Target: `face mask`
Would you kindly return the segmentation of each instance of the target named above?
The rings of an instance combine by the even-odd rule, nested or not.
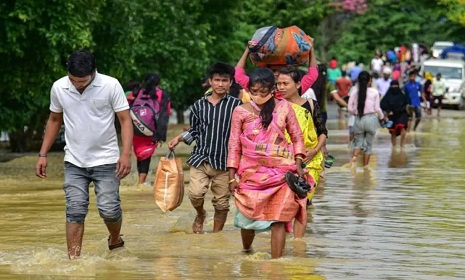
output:
[[[270,94],[265,97],[257,96],[253,96],[252,98],[255,104],[259,105],[263,105],[264,104],[272,98],[274,97],[272,96],[274,95]]]

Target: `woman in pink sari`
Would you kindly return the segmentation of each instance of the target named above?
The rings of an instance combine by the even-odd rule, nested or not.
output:
[[[274,98],[275,77],[269,68],[254,69],[250,74],[249,86],[252,101],[236,108],[233,113],[227,165],[230,173],[230,188],[234,195],[237,209],[234,222],[235,226],[241,228],[241,234],[244,251],[249,252],[256,232],[271,229],[271,258],[278,258],[282,256],[285,244],[286,233],[292,230],[291,220],[295,217],[302,222],[305,216],[306,206],[306,199],[301,199],[290,189],[285,180],[285,175],[289,170],[304,178],[305,174],[301,166],[302,160],[305,156],[305,148],[302,134],[291,103]],[[285,136],[285,130],[289,134],[293,144],[288,143]],[[236,181],[236,174],[239,178],[239,182]]]

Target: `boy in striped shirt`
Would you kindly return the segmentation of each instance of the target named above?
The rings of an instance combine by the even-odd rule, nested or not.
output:
[[[213,232],[218,232],[223,229],[229,209],[229,201],[231,194],[229,190],[229,176],[226,164],[231,121],[233,110],[241,104],[240,100],[228,94],[234,78],[235,71],[233,66],[218,61],[210,67],[209,74],[209,81],[212,91],[194,103],[191,110],[190,121],[190,128],[169,142],[169,148],[172,150],[182,141],[189,145],[195,140],[196,144],[187,162],[190,166],[190,180],[188,194],[190,200],[197,213],[191,229],[196,233],[202,233],[206,215],[204,207],[204,197],[210,186],[213,194],[212,202],[215,210]]]

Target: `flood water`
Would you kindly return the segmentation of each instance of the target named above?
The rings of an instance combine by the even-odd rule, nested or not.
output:
[[[270,233],[258,234],[254,243],[255,253],[249,256],[242,253],[239,229],[232,227],[234,207],[232,207],[224,232],[212,235],[213,213],[209,194],[205,205],[209,213],[204,235],[192,234],[190,228],[195,214],[186,195],[182,205],[171,213],[163,214],[156,205],[150,187],[134,186],[135,175],[124,180],[121,192],[124,219],[122,231],[127,248],[109,253],[106,242],[107,232],[98,214],[93,193],[86,225],[81,260],[68,261],[66,250],[64,220],[64,197],[61,187],[63,175],[62,153],[51,154],[49,158],[49,178],[45,180],[34,178],[35,153],[0,164],[0,279],[9,279],[267,279],[465,279],[465,150],[462,144],[465,134],[465,119],[448,117],[424,119],[417,132],[409,134],[406,148],[391,150],[390,137],[385,129],[379,131],[370,168],[347,169],[350,156],[347,146],[346,123],[332,120],[328,123],[330,134],[328,149],[337,158],[334,166],[326,171],[325,181],[317,190],[314,200],[314,206],[308,209],[308,225],[306,237],[302,240],[293,240],[290,234],[286,243],[285,258],[270,261]],[[179,156],[189,152],[185,145],[180,144]],[[158,150],[157,155],[166,153],[165,146]],[[159,157],[154,157],[153,166],[157,163]]]

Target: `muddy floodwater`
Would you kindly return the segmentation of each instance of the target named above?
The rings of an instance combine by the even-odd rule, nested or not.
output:
[[[329,279],[465,279],[465,151],[463,143],[465,138],[465,120],[460,117],[424,118],[417,132],[409,133],[406,146],[403,150],[391,148],[389,133],[381,128],[375,139],[374,156],[369,168],[348,168],[350,154],[347,145],[346,121],[329,120],[328,125],[330,135],[328,149],[337,158],[332,168],[326,170],[325,179],[317,190],[313,206],[308,209],[308,224],[306,236],[303,240],[294,240],[290,234],[286,241],[285,258],[270,261],[270,233],[258,234],[254,243],[255,252],[249,256],[241,252],[240,231],[232,225],[234,208],[233,202],[224,231],[218,234],[211,233],[213,224],[213,209],[210,202],[211,194],[207,196],[206,207],[209,212],[205,234],[198,235],[190,233],[194,213],[186,194],[183,204],[172,212],[163,214],[154,202],[151,186],[136,186],[135,162],[132,175],[122,181],[121,194],[124,220],[122,230],[126,244],[125,249],[109,253],[106,241],[108,235],[95,206],[95,194],[91,194],[91,204],[85,227],[82,256],[80,260],[68,261],[65,244],[63,178],[63,153],[50,153],[48,178],[42,181],[34,176],[36,153],[25,155],[0,164],[0,279]],[[157,150],[152,162],[152,170],[167,149],[165,145]],[[177,154],[185,159],[190,149],[181,143]],[[181,131],[181,126],[173,126],[170,135]]]

